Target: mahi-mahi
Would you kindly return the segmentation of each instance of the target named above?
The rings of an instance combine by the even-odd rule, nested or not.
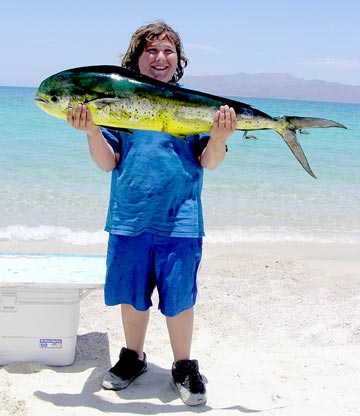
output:
[[[62,71],[47,78],[39,85],[35,101],[40,108],[51,115],[66,120],[68,108],[75,109],[78,103],[86,104],[92,114],[93,122],[100,126],[131,131],[136,129],[166,132],[185,141],[188,135],[210,132],[216,110],[222,105],[228,105],[234,108],[237,116],[236,129],[246,132],[258,130],[272,129],[282,137],[300,164],[311,176],[315,176],[297,139],[296,131],[308,128],[347,127],[337,122],[321,118],[289,116],[273,117],[247,104],[238,101],[159,81],[121,67],[104,65],[75,68]]]

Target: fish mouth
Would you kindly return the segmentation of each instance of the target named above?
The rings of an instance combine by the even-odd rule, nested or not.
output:
[[[48,98],[46,94],[43,94],[38,91],[34,99],[36,105],[37,104],[41,108],[49,106],[50,102],[49,97]]]
[[[48,104],[48,101],[43,98],[36,96],[35,98],[35,102],[38,104]]]
[[[37,95],[34,99],[34,103],[41,109],[46,112],[52,114],[50,113],[50,109],[51,107],[50,102],[48,99],[41,97]]]

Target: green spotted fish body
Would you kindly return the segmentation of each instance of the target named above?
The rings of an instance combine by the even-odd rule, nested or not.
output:
[[[304,169],[315,178],[296,136],[297,130],[313,127],[346,127],[339,123],[321,118],[283,116],[275,118],[245,103],[166,83],[147,77],[117,66],[91,66],[66,70],[49,77],[40,84],[35,99],[36,104],[50,115],[66,120],[68,108],[76,108],[78,103],[86,104],[92,114],[93,122],[100,126],[116,129],[132,130],[136,129],[166,132],[181,139],[192,134],[210,132],[216,110],[222,105],[228,105],[234,108],[237,116],[236,130],[249,131],[271,129],[275,131],[282,137]]]

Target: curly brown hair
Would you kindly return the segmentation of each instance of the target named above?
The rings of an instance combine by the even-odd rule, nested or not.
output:
[[[130,44],[127,51],[124,55],[121,63],[122,67],[133,70],[139,73],[138,60],[144,49],[147,42],[151,41],[155,37],[162,39],[167,38],[174,42],[178,58],[177,67],[171,81],[176,82],[180,80],[184,73],[184,68],[188,65],[188,60],[185,56],[182,43],[179,34],[163,21],[155,21],[157,22],[150,23],[139,28],[132,36]]]

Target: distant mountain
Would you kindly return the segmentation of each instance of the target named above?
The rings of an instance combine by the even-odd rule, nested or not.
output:
[[[335,82],[330,82],[318,80],[306,80],[286,74],[279,74],[275,73],[269,74],[264,73],[254,74],[239,73],[231,75],[193,76],[185,76],[181,81],[184,85],[193,88],[217,95],[244,97],[273,98],[331,102],[354,103],[360,103],[360,86],[356,86],[346,85]]]

